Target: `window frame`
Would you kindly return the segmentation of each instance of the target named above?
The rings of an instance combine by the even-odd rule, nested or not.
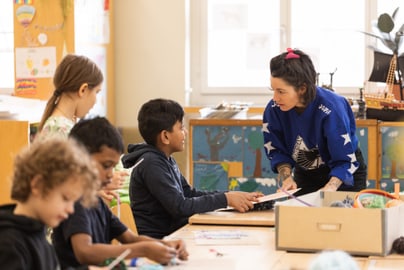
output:
[[[190,69],[191,97],[188,106],[216,104],[222,100],[230,100],[247,99],[255,105],[265,105],[272,96],[267,87],[208,87],[207,72],[207,14],[208,10],[207,5],[207,0],[190,0],[191,27],[190,46]],[[286,33],[291,33],[290,29],[291,25],[290,10],[291,0],[280,0],[280,12],[285,15],[280,16],[280,24],[281,28],[280,33],[279,43],[280,48],[287,48],[292,38]],[[365,63],[364,64],[364,79],[371,73],[373,62],[373,50],[367,48],[368,44],[373,44],[377,41],[366,35],[363,46]],[[372,32],[371,27],[371,21],[378,17],[377,6],[377,0],[365,1],[365,31]],[[361,85],[352,87],[338,87],[337,93],[348,97],[359,98],[359,88],[365,87]],[[377,86],[371,83],[365,86],[373,91]]]

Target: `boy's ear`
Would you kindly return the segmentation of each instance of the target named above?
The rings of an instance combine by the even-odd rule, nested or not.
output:
[[[87,83],[83,83],[80,87],[78,93],[81,98],[84,94],[86,90],[87,88],[88,90],[88,85]]]
[[[35,175],[30,184],[31,190],[31,194],[37,196],[42,196],[43,190],[43,179],[41,175]]]
[[[160,139],[163,144],[168,144],[170,143],[169,139],[169,136],[168,131],[164,130],[160,132]]]

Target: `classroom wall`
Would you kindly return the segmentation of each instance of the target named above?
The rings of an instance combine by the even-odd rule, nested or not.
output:
[[[115,96],[116,125],[120,127],[137,127],[136,119],[139,108],[142,104],[150,99],[161,97],[174,99],[184,105],[185,101],[185,6],[185,0],[119,0],[115,2],[115,23],[114,27],[115,35]]]
[[[185,61],[185,42],[186,38],[185,7],[186,0],[116,0],[115,5],[114,21],[115,41],[115,123],[122,132],[125,145],[142,141],[137,128],[137,114],[142,104],[151,99],[160,97],[173,99],[185,106],[185,84],[186,80]],[[184,175],[188,177],[187,160],[187,150],[173,155]]]

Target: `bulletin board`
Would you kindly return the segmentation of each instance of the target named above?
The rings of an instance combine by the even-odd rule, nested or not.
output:
[[[360,147],[363,156],[367,165],[367,173],[368,175],[367,188],[380,188],[379,184],[380,177],[379,173],[380,169],[380,164],[378,158],[378,121],[375,119],[356,119],[356,135],[358,139],[358,146]]]
[[[270,194],[276,192],[277,188],[276,176],[272,171],[270,167],[270,163],[266,157],[262,132],[262,120],[214,119],[190,119],[189,127],[190,172],[190,183],[196,188],[200,190],[219,190],[223,191],[230,190],[238,190],[250,192],[254,191],[258,191],[264,194]]]
[[[404,145],[404,122],[380,122],[378,128],[379,130],[378,143],[380,162],[380,189],[390,192],[394,192],[394,187],[395,183],[400,183],[400,191],[404,191]]]
[[[97,96],[97,102],[88,115],[106,116],[113,123],[115,122],[114,105],[115,101],[114,88],[114,62],[113,53],[114,49],[113,22],[113,0],[101,0],[81,1],[67,0],[14,0],[14,35],[15,57],[15,86],[14,95],[22,97],[48,100],[54,91],[53,80],[54,71],[64,56],[69,53],[84,55],[94,61],[101,70],[104,76],[104,82],[101,91]]]
[[[196,188],[202,190],[223,190],[259,191],[265,194],[277,192],[277,175],[271,171],[270,162],[266,156],[262,131],[262,120],[254,119],[189,119],[189,145],[190,183]],[[365,160],[368,166],[367,188],[379,188],[379,165],[377,159],[377,128],[378,122],[372,118],[371,120],[357,120],[356,135]],[[401,133],[395,126],[393,134],[404,134],[404,129]],[[404,179],[404,168],[398,175]],[[397,144],[391,149],[398,149]],[[402,170],[403,166],[397,168]]]
[[[74,53],[75,49],[74,34],[74,0],[14,0],[14,36],[15,58],[15,80],[14,95],[22,97],[42,99],[47,100],[53,92],[53,75],[57,65],[65,54],[70,53]]]

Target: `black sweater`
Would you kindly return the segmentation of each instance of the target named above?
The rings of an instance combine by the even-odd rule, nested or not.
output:
[[[46,226],[39,221],[25,216],[12,214],[16,206],[15,204],[9,204],[7,205],[0,206],[0,269],[37,270],[41,269],[52,270],[59,270],[60,266],[53,246],[50,244],[46,238]],[[88,269],[87,265],[75,269]],[[70,270],[74,268],[69,268]]]
[[[212,191],[214,192],[199,191],[191,187],[180,171],[173,157],[167,158],[163,152],[152,146],[144,143],[142,144],[132,144],[128,146],[128,153],[122,157],[122,162],[125,168],[133,167],[137,162],[143,159],[133,170],[131,176],[129,190],[131,205],[139,234],[146,235],[157,238],[161,238],[173,232],[186,224],[190,216],[197,213],[212,211],[219,208],[227,207],[227,202],[224,192]]]
[[[46,238],[46,230],[45,225],[37,220],[32,219],[25,216],[15,215],[13,214],[16,204],[10,205],[0,206],[0,264],[2,269],[60,269],[59,264],[54,249],[49,243]]]

